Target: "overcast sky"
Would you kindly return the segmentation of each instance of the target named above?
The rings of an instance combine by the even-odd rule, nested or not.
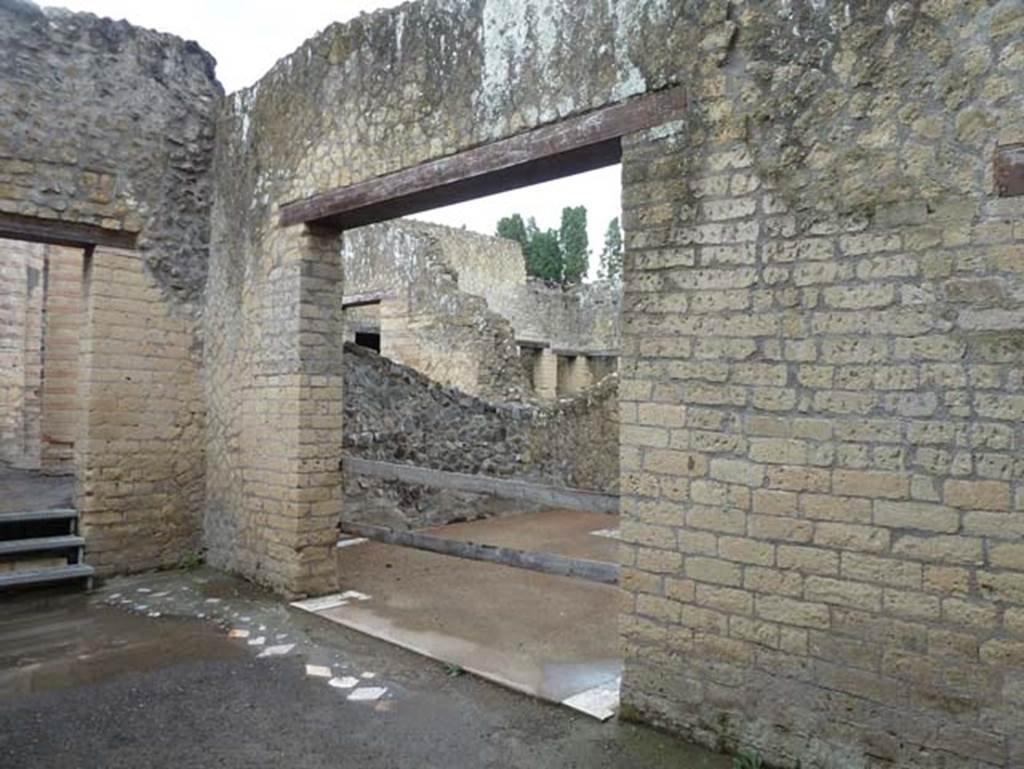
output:
[[[345,21],[359,14],[400,4],[402,0],[296,0],[288,4],[275,0],[64,0],[53,2],[40,1],[44,5],[54,5],[120,19],[197,41],[217,59],[217,75],[228,93],[256,82],[278,60],[296,49],[301,43],[334,21]],[[418,215],[422,219],[492,234],[499,217],[515,212],[534,217],[542,228],[558,226],[563,206],[587,205],[589,238],[592,251],[591,276],[594,272],[608,221],[620,213],[620,167],[615,166]]]

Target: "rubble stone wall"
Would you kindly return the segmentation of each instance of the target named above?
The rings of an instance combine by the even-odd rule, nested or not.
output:
[[[618,405],[616,381],[610,378],[600,389],[546,406],[488,402],[432,380],[417,371],[352,345],[345,345],[345,453],[354,456],[463,473],[488,475],[614,493],[618,484]],[[411,527],[442,524],[467,515],[486,515],[491,502],[478,495],[461,495],[408,484],[346,475],[344,518]]]

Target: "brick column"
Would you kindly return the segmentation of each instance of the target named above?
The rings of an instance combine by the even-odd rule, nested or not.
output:
[[[250,451],[255,465],[247,475],[246,492],[256,515],[257,530],[252,535],[265,539],[266,577],[274,586],[291,595],[327,593],[337,585],[333,555],[342,506],[342,487],[339,466],[342,450],[342,355],[344,335],[341,247],[339,236],[306,228],[279,232],[264,298],[262,347],[255,372],[255,397],[249,398]]]
[[[540,351],[535,360],[533,376],[534,391],[538,397],[554,399],[557,395],[557,356],[549,349],[545,348]]]

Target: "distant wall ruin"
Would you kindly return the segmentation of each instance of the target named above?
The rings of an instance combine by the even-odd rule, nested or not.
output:
[[[619,287],[605,282],[581,285],[565,290],[527,278],[520,245],[505,239],[412,220],[398,220],[348,231],[343,238],[347,296],[380,295],[379,304],[346,310],[349,341],[362,329],[379,333],[384,355],[419,370],[435,380],[473,394],[501,400],[519,400],[531,396],[549,399],[582,391],[616,370],[621,330],[621,294]],[[557,373],[559,365],[565,370],[561,379]]]

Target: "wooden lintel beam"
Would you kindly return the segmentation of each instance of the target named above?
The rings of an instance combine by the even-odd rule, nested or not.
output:
[[[0,212],[0,238],[84,248],[99,246],[126,249],[134,249],[136,244],[137,233],[121,230],[113,230],[94,225]]]
[[[607,584],[618,584],[619,568],[617,564],[535,551],[527,551],[452,539],[413,531],[397,530],[386,527],[347,521],[343,521],[339,526],[343,533],[389,544],[428,551],[450,556],[476,560],[566,577],[572,577]]]
[[[395,299],[396,295],[394,292],[382,291],[368,292],[345,295],[342,302],[343,308],[351,308],[377,304],[385,300]]]
[[[678,118],[688,105],[683,87],[678,86],[642,96],[417,166],[283,205],[280,210],[280,226],[289,226],[303,223],[342,230],[373,223],[614,164],[621,160],[621,137],[657,126]]]

